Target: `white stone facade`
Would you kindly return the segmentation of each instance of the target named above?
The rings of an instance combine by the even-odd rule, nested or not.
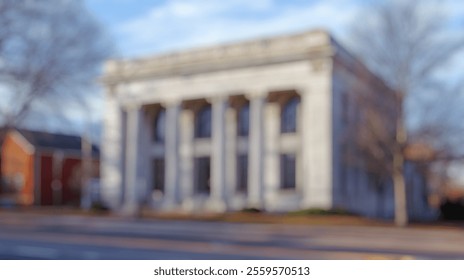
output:
[[[134,212],[140,204],[162,210],[205,211],[232,211],[247,208],[258,208],[275,212],[281,212],[312,208],[340,208],[376,217],[374,202],[365,200],[372,195],[367,182],[351,186],[339,176],[341,168],[345,168],[340,155],[341,136],[343,128],[340,109],[344,106],[342,96],[350,80],[359,82],[349,69],[358,63],[350,56],[324,31],[317,30],[301,34],[200,49],[137,60],[107,62],[103,82],[107,88],[102,151],[102,193],[111,208]],[[391,194],[385,195],[385,216],[391,216],[392,208]],[[283,128],[285,121],[291,123],[294,115],[296,127]],[[245,128],[241,128],[243,120],[248,120]],[[286,117],[282,118],[283,110],[288,110]],[[288,109],[292,101],[296,107]],[[241,110],[247,105],[247,112]],[[241,135],[241,129],[248,130]],[[248,116],[240,119],[241,114]]]

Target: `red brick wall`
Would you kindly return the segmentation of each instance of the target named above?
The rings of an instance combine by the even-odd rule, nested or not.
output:
[[[34,162],[34,157],[27,149],[21,141],[18,141],[18,136],[14,136],[14,132],[9,132],[6,136],[2,148],[1,159],[2,163],[1,168],[2,177],[5,179],[11,179],[15,177],[22,177],[23,185],[19,186],[19,190],[12,193],[4,194],[10,197],[16,201],[16,203],[23,205],[31,205],[34,201],[34,170],[33,166]]]

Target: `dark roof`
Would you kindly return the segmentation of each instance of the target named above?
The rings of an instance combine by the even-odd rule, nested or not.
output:
[[[58,149],[72,151],[81,152],[82,145],[80,136],[69,135],[54,133],[45,132],[39,131],[35,131],[23,129],[17,129],[18,132],[32,145],[37,148],[50,149]],[[92,144],[92,154],[97,155],[99,154],[99,150],[97,146]]]

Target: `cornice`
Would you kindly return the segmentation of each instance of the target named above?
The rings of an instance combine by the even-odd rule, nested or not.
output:
[[[309,60],[333,55],[332,40],[329,34],[321,29],[299,34],[276,37],[224,45],[196,49],[143,58],[128,60],[111,60],[106,63],[104,73],[101,81],[108,86],[141,79],[169,76],[188,76],[194,74],[230,69],[251,67],[302,60]]]

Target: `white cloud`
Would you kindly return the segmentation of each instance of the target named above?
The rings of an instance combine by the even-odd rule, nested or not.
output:
[[[283,5],[271,0],[259,0],[251,1],[245,0],[225,1],[203,0],[174,0],[153,8],[141,16],[122,23],[115,29],[123,56],[145,55],[156,52],[193,47],[208,44],[215,44],[224,42],[298,31],[313,28],[325,28],[340,34],[354,17],[359,7],[353,1],[343,0],[316,1],[311,4],[287,4]]]

